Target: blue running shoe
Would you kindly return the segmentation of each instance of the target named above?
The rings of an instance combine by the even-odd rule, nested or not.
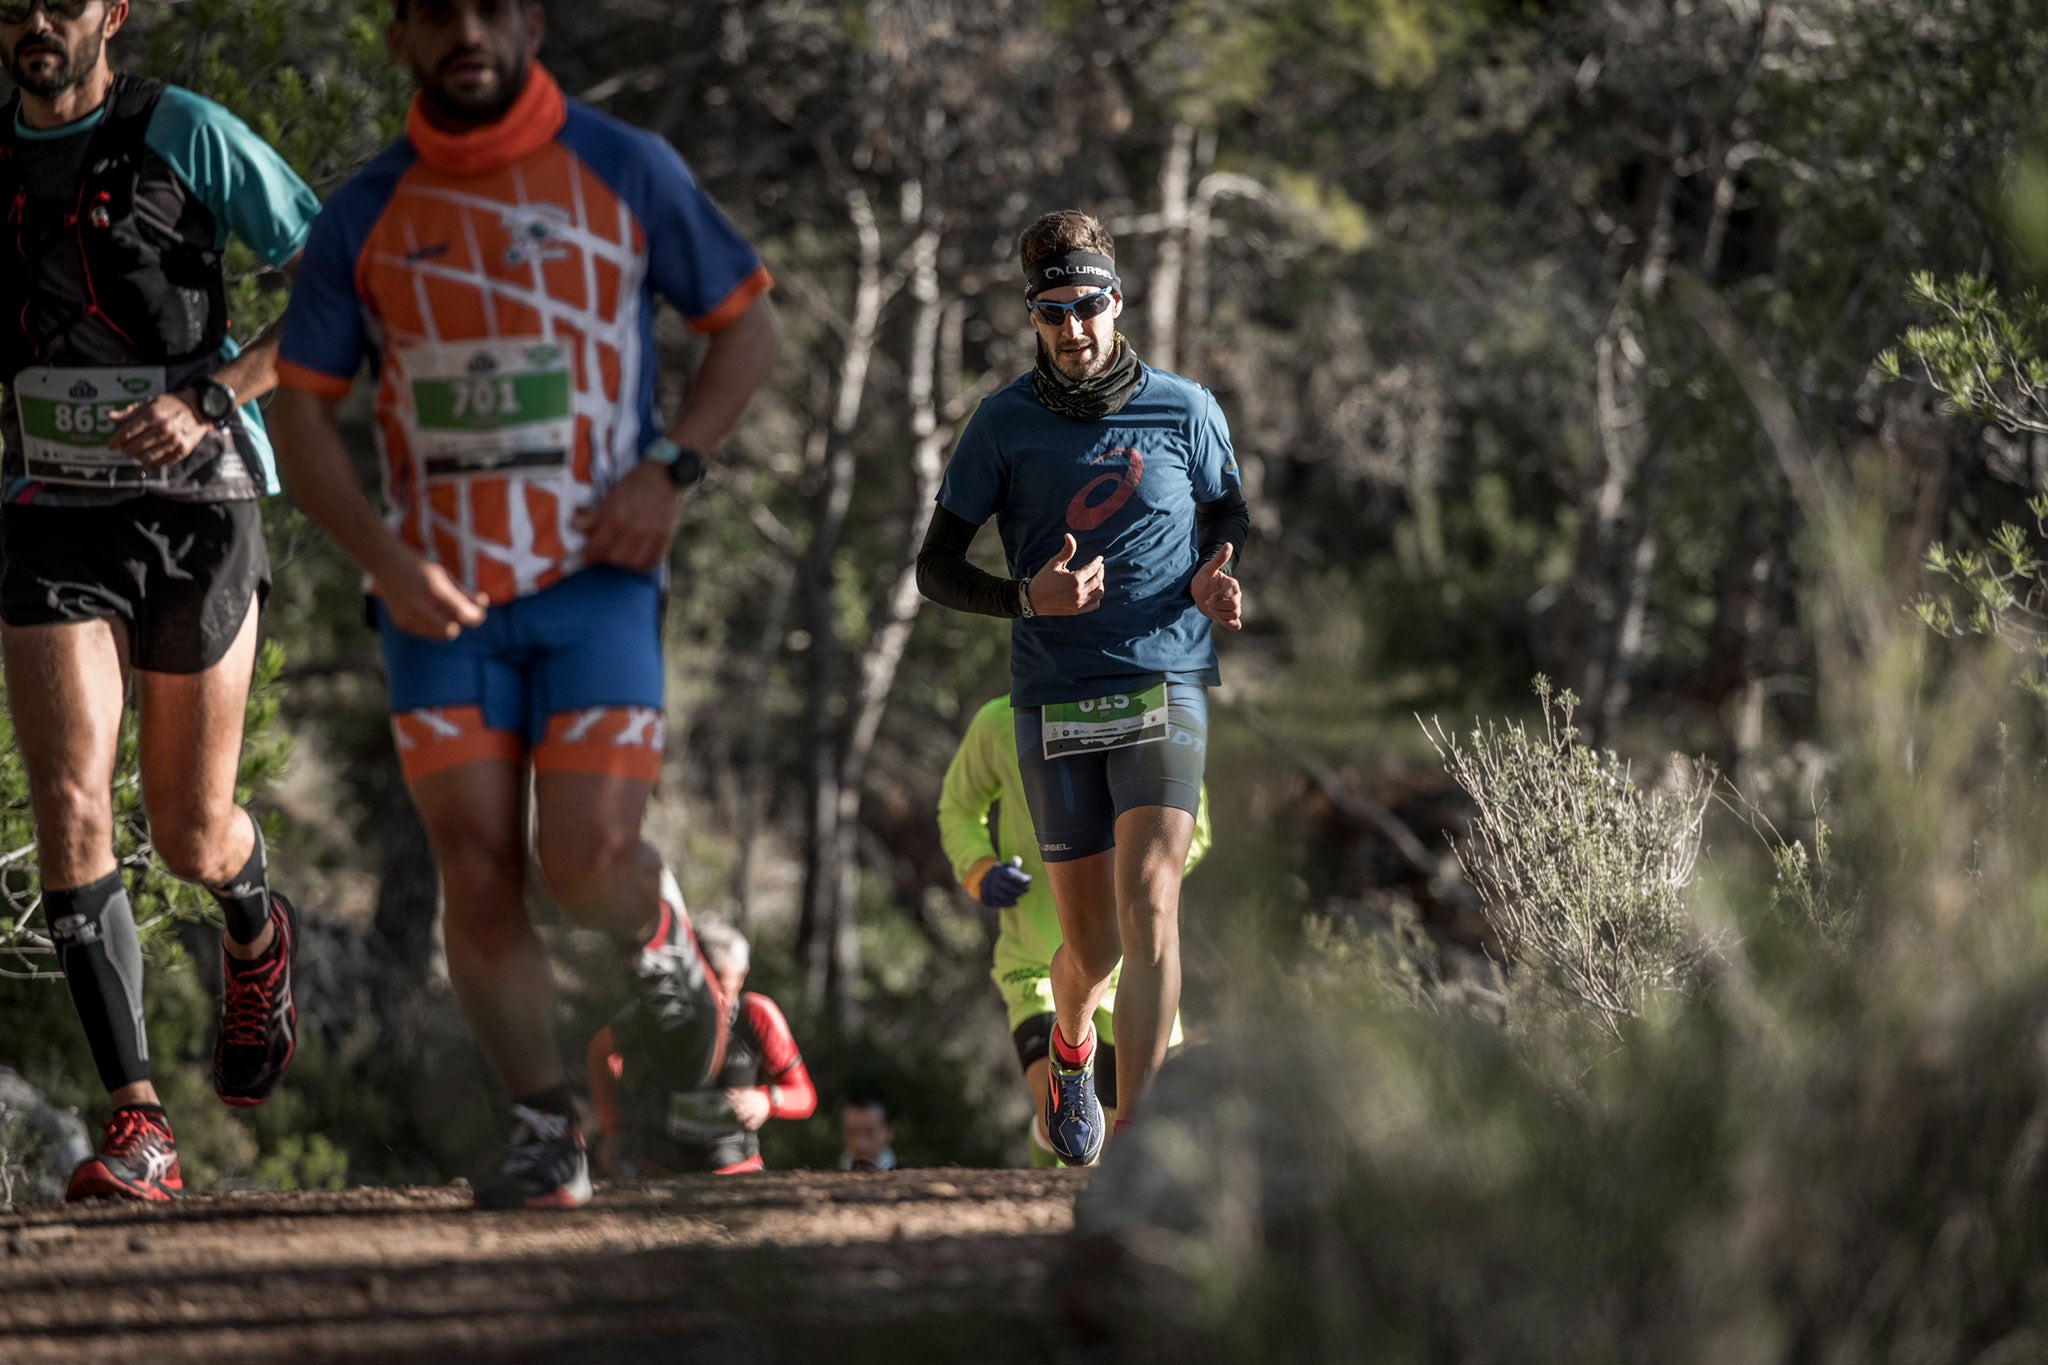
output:
[[[1087,1061],[1071,1069],[1062,1064],[1054,1048],[1049,1053],[1049,1090],[1045,1110],[1046,1129],[1053,1152],[1066,1166],[1087,1166],[1096,1163],[1108,1134],[1104,1113],[1097,1097],[1094,1080],[1095,1049],[1091,1048]]]

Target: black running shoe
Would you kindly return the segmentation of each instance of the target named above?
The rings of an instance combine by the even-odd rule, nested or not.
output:
[[[619,1052],[662,1076],[667,1090],[695,1090],[715,1075],[723,1063],[729,1028],[727,1008],[714,976],[697,943],[674,876],[664,869],[661,881],[660,919],[653,937],[634,956],[631,968],[637,984],[636,997],[613,1022]]]
[[[295,943],[296,912],[283,895],[272,892],[270,922],[275,928],[275,941],[260,959],[245,962],[223,952],[224,983],[221,1020],[214,1049],[212,1073],[215,1091],[226,1104],[246,1108],[264,1103],[281,1079],[295,1054],[296,1014],[292,988],[292,960]]]
[[[476,1208],[497,1210],[581,1207],[592,1198],[586,1143],[574,1119],[519,1104],[512,1105],[515,1122],[510,1153],[497,1175],[479,1184],[473,1197]]]
[[[98,1152],[74,1168],[64,1195],[67,1202],[104,1198],[166,1203],[182,1194],[182,1181],[173,1133],[161,1109],[153,1106],[118,1108],[107,1122]]]

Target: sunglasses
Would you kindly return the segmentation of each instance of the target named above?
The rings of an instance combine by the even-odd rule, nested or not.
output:
[[[0,0],[0,23],[11,24],[21,24],[28,20],[39,3],[52,19],[75,19],[81,17],[93,0]]]
[[[1085,322],[1099,316],[1111,306],[1115,296],[1113,290],[1103,289],[1083,296],[1071,302],[1027,301],[1027,309],[1033,320],[1043,325],[1056,328],[1063,326],[1068,315]]]

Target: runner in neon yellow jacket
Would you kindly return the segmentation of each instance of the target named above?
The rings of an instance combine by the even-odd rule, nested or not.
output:
[[[1004,1001],[1015,1046],[1033,1108],[1030,1153],[1034,1166],[1058,1165],[1046,1143],[1040,1111],[1047,1086],[1046,1058],[1054,1014],[1049,962],[1062,934],[1031,822],[1017,762],[1012,708],[1006,695],[985,703],[974,716],[946,772],[937,813],[942,843],[956,878],[968,894],[999,910],[999,926],[991,975]],[[1094,1018],[1107,1065],[1098,1064],[1096,1072],[1105,1109],[1115,1108],[1113,1016],[1116,974]],[[1191,872],[1211,843],[1211,827],[1204,788],[1185,868]],[[1176,1046],[1183,1040],[1178,1014],[1169,1040]]]

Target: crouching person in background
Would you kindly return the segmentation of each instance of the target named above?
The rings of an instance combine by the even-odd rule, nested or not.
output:
[[[816,1092],[783,1013],[767,996],[741,990],[750,966],[750,943],[737,929],[719,923],[699,926],[698,941],[728,1003],[728,1040],[723,1066],[707,1086],[676,1090],[664,1076],[618,1051],[609,1027],[600,1031],[589,1046],[590,1097],[597,1117],[599,1166],[608,1174],[666,1175],[709,1172],[727,1174],[763,1169],[758,1133],[767,1120],[809,1118],[816,1106]]]

